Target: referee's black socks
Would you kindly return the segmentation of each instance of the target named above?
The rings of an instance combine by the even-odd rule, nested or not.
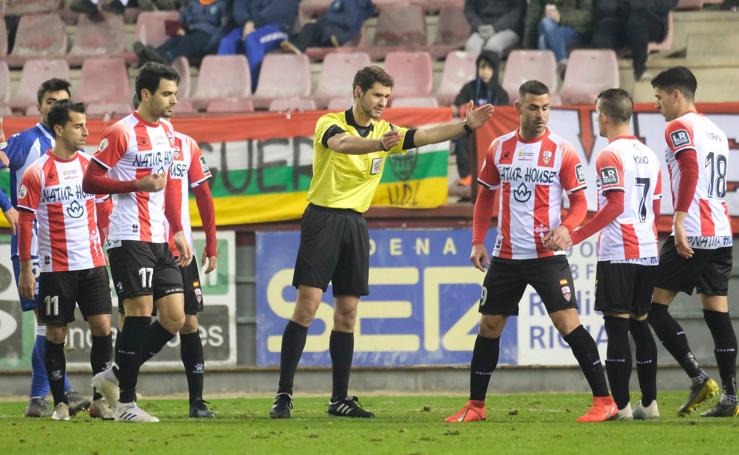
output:
[[[278,393],[287,393],[292,395],[293,391],[293,383],[296,370],[306,342],[307,336],[308,328],[294,322],[291,319],[287,324],[284,331],[281,345],[280,368],[280,375]]]
[[[151,316],[127,316],[123,328],[119,334],[119,342],[116,351],[116,363],[119,368],[119,372],[118,376],[119,380],[120,394],[119,402],[124,404],[136,401],[136,387],[138,374],[141,363],[141,356],[144,339],[151,323]]]
[[[630,400],[629,391],[629,381],[631,374],[632,366],[632,362],[629,338],[629,319],[609,316],[604,316],[605,328],[608,338],[607,353],[605,361],[607,375],[611,390],[611,394],[619,409],[624,409],[628,404]]]
[[[639,383],[642,395],[641,399],[643,406],[649,406],[653,400],[657,397],[657,348],[656,343],[646,320],[639,321],[635,319],[630,319],[630,331],[635,343],[636,366]]]
[[[737,402],[736,395],[736,375],[737,341],[730,317],[728,313],[707,310],[703,310],[704,318],[711,332],[715,345],[715,354],[723,388],[723,394],[721,398],[723,404],[732,404]]]
[[[592,390],[593,396],[600,397],[609,396],[605,375],[596,344],[592,337],[582,325],[580,325],[570,333],[563,337],[570,347],[582,370]]]
[[[687,338],[683,329],[677,321],[673,318],[669,312],[669,306],[657,302],[653,302],[652,307],[649,313],[648,320],[654,331],[661,342],[693,381],[702,381],[707,380],[708,376],[697,361],[690,349]]]
[[[333,384],[331,401],[337,401],[345,399],[348,395],[348,387],[354,347],[354,334],[344,332],[332,331],[330,335],[330,340],[329,349],[332,362],[332,374]]]
[[[44,362],[50,388],[54,401],[54,406],[67,401],[64,389],[64,379],[66,372],[66,364],[64,352],[64,343],[51,343],[47,337],[44,344],[46,349]]]
[[[480,401],[484,401],[485,399],[490,380],[499,360],[499,346],[500,338],[487,338],[478,334],[475,343],[470,368],[470,400]]]

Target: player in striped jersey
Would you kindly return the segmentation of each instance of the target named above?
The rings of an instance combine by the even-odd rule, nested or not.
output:
[[[707,399],[718,393],[718,386],[698,363],[690,349],[683,329],[667,311],[678,292],[692,294],[696,289],[702,304],[704,317],[715,343],[715,354],[722,383],[722,393],[719,401],[712,409],[700,414],[707,417],[735,416],[738,412],[736,386],[736,361],[737,339],[730,319],[728,301],[728,284],[732,266],[732,235],[727,204],[725,200],[729,153],[728,138],[712,121],[697,112],[694,102],[697,82],[691,71],[684,67],[673,67],[662,72],[651,81],[655,94],[657,108],[667,121],[665,137],[668,148],[665,153],[671,180],[674,211],[672,234],[662,247],[649,321],[660,340],[689,376],[692,382],[688,399],[677,412],[682,415],[690,413]]]
[[[40,118],[39,122],[31,128],[12,135],[4,145],[0,143],[0,148],[7,156],[8,162],[6,166],[10,172],[10,200],[0,188],[0,205],[11,226],[11,257],[16,283],[19,283],[20,265],[16,225],[18,221],[18,214],[15,208],[19,186],[25,170],[44,153],[54,146],[54,133],[48,124],[48,113],[56,101],[70,98],[70,83],[65,80],[54,78],[42,82],[36,93]],[[36,335],[32,355],[32,377],[29,404],[25,411],[27,417],[51,416],[46,399],[49,392],[49,385],[44,365],[46,328],[42,323],[38,322],[36,327]],[[89,406],[90,401],[82,397],[70,387],[69,381],[64,379],[71,411],[75,413]],[[37,304],[37,296],[31,299],[20,297],[22,311],[34,311],[38,321]],[[31,255],[35,263],[34,268],[38,270],[36,234],[35,228],[32,232]]]
[[[57,139],[53,150],[48,150],[25,171],[18,194],[18,207],[20,211],[19,253],[21,262],[19,288],[23,297],[33,299],[36,287],[31,252],[33,224],[38,223],[38,250],[41,272],[39,279],[40,320],[47,325],[45,365],[55,406],[52,420],[70,420],[69,400],[64,391],[64,378],[66,370],[64,343],[67,332],[67,324],[74,321],[75,306],[78,305],[91,330],[92,342],[90,357],[93,374],[104,370],[111,358],[111,305],[109,281],[96,220],[95,195],[82,191],[82,179],[90,160],[90,156],[78,150],[85,144],[88,135],[84,105],[64,100],[56,103],[48,113],[49,125],[55,133]],[[112,408],[97,394],[94,398],[94,407],[102,418],[113,419]]]
[[[541,298],[556,328],[570,346],[593,391],[593,404],[587,413],[576,420],[580,422],[598,422],[610,419],[617,414],[617,408],[609,393],[596,344],[579,320],[571,271],[563,251],[554,252],[545,246],[550,241],[557,242],[583,220],[588,208],[583,191],[586,187],[582,165],[571,145],[547,129],[550,104],[549,89],[539,81],[526,81],[519,89],[519,99],[515,104],[520,116],[520,129],[495,139],[488,149],[478,180],[482,187],[478,195],[473,214],[473,235],[471,259],[475,267],[482,272],[489,265],[484,281],[479,310],[482,315],[474,348],[470,376],[470,400],[459,412],[446,418],[446,422],[465,422],[485,419],[485,397],[490,378],[498,362],[500,337],[508,316],[518,315],[518,305],[528,284],[533,286]],[[493,211],[493,203],[498,188],[500,205],[497,236],[492,261],[489,261],[484,241]],[[569,195],[570,209],[566,219],[561,219],[562,198],[565,193]]]
[[[650,308],[658,259],[658,242],[654,217],[659,213],[661,194],[660,162],[651,150],[630,134],[629,123],[633,110],[633,103],[628,93],[621,89],[609,89],[599,94],[596,105],[600,135],[609,139],[609,145],[598,154],[596,165],[599,196],[598,211],[592,220],[571,235],[564,233],[560,243],[551,242],[548,246],[556,250],[564,250],[584,240],[599,231],[595,310],[603,312],[608,341],[606,368],[613,396],[619,408],[619,419],[651,419],[658,418],[656,374],[657,348],[646,320]],[[629,331],[635,340],[637,369],[642,396],[638,404],[632,409],[629,402],[629,382],[632,366]]]

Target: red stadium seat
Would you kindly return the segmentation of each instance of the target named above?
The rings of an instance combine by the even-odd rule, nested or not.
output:
[[[58,13],[23,15],[19,22],[14,48],[8,59],[9,66],[21,66],[26,59],[30,58],[62,56],[67,52],[67,37],[66,26]]]
[[[301,0],[299,8],[303,16],[308,17],[316,17],[324,13],[329,7],[333,0]]]
[[[13,115],[13,113],[9,106],[1,105],[0,106],[0,116],[9,116]]]
[[[417,4],[423,7],[425,11],[435,11],[440,10],[446,7],[453,7],[462,8],[464,5],[464,0],[413,0],[413,3]]]
[[[0,60],[0,105],[3,105],[9,101],[11,88],[10,87],[10,74],[8,66],[5,61]]]
[[[88,104],[104,103],[108,104],[117,103],[129,105],[132,92],[130,88],[128,74],[125,62],[122,58],[96,58],[85,60],[81,68],[79,85],[74,98]]]
[[[125,33],[123,20],[121,16],[110,13],[103,13],[104,21],[93,21],[86,15],[80,15],[74,36],[72,47],[66,59],[74,66],[80,65],[86,58],[121,56],[125,51]]]
[[[592,104],[601,90],[619,86],[620,81],[617,57],[613,50],[586,50],[580,49],[572,51],[569,57],[567,70],[559,95],[564,104]]]
[[[525,81],[534,79],[546,84],[552,94],[556,92],[557,84],[557,66],[554,55],[550,50],[514,50],[509,54],[504,74],[502,80],[502,85],[508,94],[511,102],[517,99],[519,86]]]
[[[179,57],[173,61],[171,66],[176,70],[180,77],[180,80],[178,86],[178,98],[181,100],[189,99],[191,91],[191,75],[189,62],[186,57]]]
[[[387,54],[385,61],[385,70],[394,78],[394,86],[392,92],[392,97],[409,97],[428,96],[431,94],[433,83],[433,73],[431,55],[427,52],[411,52],[399,51]]]
[[[153,47],[157,47],[166,41],[168,38],[165,31],[165,21],[179,21],[179,13],[176,11],[164,11],[148,12],[139,13],[136,23],[136,39],[143,43]]]
[[[10,103],[12,107],[25,110],[28,107],[37,105],[36,93],[40,84],[46,80],[53,78],[58,78],[69,80],[70,76],[69,66],[66,60],[60,59],[32,59],[25,62],[22,69],[19,87]]]
[[[223,98],[215,100],[209,102],[207,106],[206,112],[211,113],[246,113],[255,111],[253,103],[249,100],[242,98]]]
[[[187,100],[178,99],[178,102],[174,110],[175,115],[192,115],[197,113],[197,109],[194,106],[191,101]]]
[[[454,99],[464,84],[476,78],[476,70],[475,63],[477,56],[473,54],[462,51],[454,51],[447,54],[444,64],[441,83],[436,95],[439,104],[446,106],[451,105]]]
[[[439,106],[437,99],[434,97],[401,97],[397,98],[394,98],[391,104],[391,107],[417,107],[434,108],[438,108]]]
[[[196,107],[205,108],[209,101],[227,98],[245,98],[251,95],[251,79],[246,57],[242,55],[230,55],[226,56],[208,55],[202,61],[198,75],[198,82],[192,98]]]
[[[22,1],[13,1],[9,2],[4,12],[5,15],[16,15],[20,16],[23,15],[58,11],[63,5],[61,0],[24,0]]]
[[[397,8],[397,7],[415,3],[419,3],[412,0],[372,0],[372,3],[379,12],[381,12],[386,9],[391,8]]]
[[[290,98],[286,99],[276,99],[271,101],[268,108],[268,111],[273,112],[311,111],[317,109],[316,104],[313,100],[309,99]]]
[[[273,54],[266,55],[261,68],[259,81],[254,96],[254,103],[257,108],[262,107],[266,108],[273,99],[298,97],[299,98],[309,97],[311,88],[311,76],[310,63],[308,57],[304,55],[286,54]]]
[[[322,61],[328,54],[336,52],[341,52],[354,53],[352,52],[364,51],[359,48],[367,48],[371,47],[368,38],[368,25],[365,23],[361,29],[353,39],[339,47],[310,47],[306,49],[305,53],[312,61]]]
[[[434,58],[442,58],[452,51],[463,47],[469,37],[471,32],[469,24],[466,18],[462,7],[448,6],[440,10],[436,37],[429,50]]]
[[[330,111],[344,111],[350,108],[353,104],[353,98],[334,98],[329,101],[327,108]]]
[[[389,7],[381,11],[378,17],[375,32],[375,37],[374,46],[384,47],[413,48],[426,47],[427,42],[425,14],[420,6],[416,5]]]
[[[352,86],[354,77],[357,71],[362,68],[371,64],[370,56],[364,52],[345,53],[339,52],[332,52],[326,56],[321,67],[321,74],[316,92],[312,98],[316,101],[317,105],[322,106],[326,106],[329,100],[333,98],[343,97],[352,98]]]
[[[128,115],[133,111],[133,107],[129,104],[125,103],[91,103],[86,108],[86,112],[88,116],[95,117],[99,116],[108,117],[114,115]]]

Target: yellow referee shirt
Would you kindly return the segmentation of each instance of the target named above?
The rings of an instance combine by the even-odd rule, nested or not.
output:
[[[369,208],[382,175],[387,155],[394,153],[404,153],[404,149],[413,148],[414,144],[406,144],[406,133],[408,129],[395,126],[384,120],[373,121],[367,129],[356,124],[351,108],[344,112],[326,114],[320,117],[316,125],[314,140],[313,176],[308,194],[308,201],[315,205],[333,208],[349,209],[362,213]],[[397,130],[403,137],[399,144],[387,151],[379,150],[368,154],[352,155],[337,152],[330,149],[326,144],[328,131],[338,132],[336,128],[348,134],[378,140],[387,132],[393,129]]]

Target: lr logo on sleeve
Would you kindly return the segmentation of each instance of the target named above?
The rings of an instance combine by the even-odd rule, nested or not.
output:
[[[670,134],[670,138],[674,149],[690,143],[690,139],[687,131],[683,129],[684,130],[679,130],[675,131]]]
[[[609,185],[613,185],[618,184],[618,175],[617,171],[615,167],[606,167],[601,170],[600,175],[603,186]]]

